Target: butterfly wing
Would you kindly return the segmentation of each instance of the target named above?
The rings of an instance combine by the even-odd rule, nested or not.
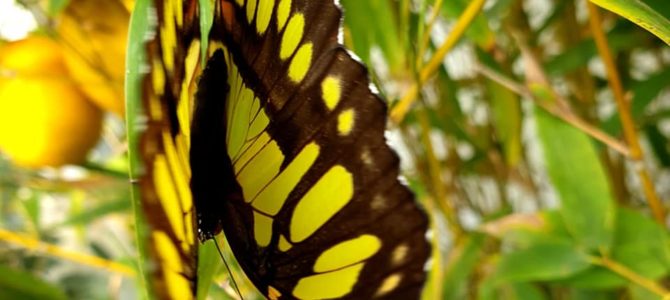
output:
[[[236,257],[253,283],[268,297],[315,299],[343,297],[365,299],[373,296],[418,298],[425,276],[424,267],[430,248],[425,239],[428,218],[417,206],[410,191],[398,181],[398,158],[385,142],[386,106],[370,89],[367,70],[338,43],[341,11],[332,1],[221,1],[210,39],[220,42],[218,52],[208,65],[219,78],[219,83],[206,71],[203,77],[207,90],[225,86],[218,95],[228,95],[217,120],[224,120],[219,136],[225,136],[228,166],[219,183],[233,188],[221,195],[207,191],[195,199],[201,223],[211,225],[203,229],[211,235],[222,227]],[[192,160],[205,159],[202,163],[205,170],[210,158],[192,156]],[[223,100],[204,97],[197,102],[209,103]],[[213,144],[211,138],[192,143]],[[217,187],[215,180],[208,190],[213,192]],[[200,174],[215,174],[213,170]]]
[[[145,174],[140,180],[143,207],[150,230],[150,239],[149,250],[154,261],[150,266],[154,282],[153,290],[159,299],[192,299],[194,294],[196,281],[197,241],[195,234],[195,219],[193,202],[189,185],[191,172],[189,162],[191,92],[195,90],[194,74],[198,72],[200,66],[197,13],[194,1],[166,0],[154,0],[157,22],[155,35],[147,44],[148,61],[151,69],[144,81],[144,108],[147,120],[146,129],[141,138],[140,150],[145,162]]]
[[[367,70],[337,43],[341,12],[332,1],[264,0],[218,1],[214,25],[210,37],[210,58],[199,85],[195,102],[197,75],[200,71],[197,1],[155,0],[158,20],[157,35],[148,45],[151,71],[145,82],[145,107],[149,125],[141,140],[148,174],[142,179],[143,202],[152,231],[152,250],[156,259],[157,294],[162,298],[187,299],[194,292],[197,242],[196,226],[202,238],[209,238],[223,229],[234,253],[248,276],[261,292],[270,298],[418,298],[425,276],[424,267],[430,248],[425,239],[428,219],[415,203],[411,192],[398,181],[398,158],[385,142],[386,105],[370,90]]]

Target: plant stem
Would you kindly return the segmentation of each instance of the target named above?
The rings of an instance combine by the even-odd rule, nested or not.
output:
[[[440,9],[442,5],[442,0],[436,0],[434,4],[433,3],[433,8],[427,24],[421,41],[418,48],[417,56],[416,67],[421,68],[423,64],[423,57],[429,45],[431,36],[430,34],[437,18],[439,15]]]
[[[631,270],[627,267],[621,264],[606,257],[592,257],[592,263],[603,267],[640,286],[666,299],[670,296],[670,291],[667,290],[662,286],[653,281],[638,274]]]
[[[609,85],[613,93],[614,97],[619,113],[625,139],[629,147],[630,157],[635,163],[636,170],[641,181],[644,193],[648,201],[653,215],[658,223],[665,225],[666,214],[665,210],[650,178],[649,173],[644,163],[644,155],[639,142],[639,139],[633,118],[631,114],[630,103],[626,101],[623,88],[620,79],[615,63],[608,45],[607,38],[602,28],[602,23],[600,13],[597,6],[588,1],[589,18],[589,22],[599,54],[605,66]]]
[[[431,77],[442,64],[443,60],[446,55],[460,39],[473,20],[481,11],[486,0],[472,0],[458,19],[449,35],[429,61],[421,70],[418,82],[414,82],[399,102],[391,112],[391,119],[396,123],[400,123],[404,118],[409,109],[416,100],[420,86]]]
[[[540,101],[526,86],[519,84],[499,73],[483,65],[477,65],[478,72],[487,78],[503,86],[513,92],[523,97],[531,99],[536,104],[551,114],[561,119],[567,123],[584,132],[593,138],[601,142],[616,151],[625,156],[629,156],[630,154],[627,146],[621,143],[620,141],[586,122],[570,111],[559,107],[556,105],[549,105],[544,101]]]
[[[437,158],[433,150],[433,145],[429,135],[430,131],[430,126],[425,109],[421,109],[416,113],[421,127],[421,141],[425,150],[429,171],[432,190],[435,194],[434,200],[446,219],[448,224],[449,229],[453,235],[455,240],[459,239],[463,232],[463,230],[458,222],[456,211],[452,204],[447,194],[442,176],[442,172],[439,160]]]

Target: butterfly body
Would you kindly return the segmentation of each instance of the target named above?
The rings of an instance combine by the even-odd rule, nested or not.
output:
[[[148,173],[143,182],[145,188],[144,203],[156,235],[165,235],[168,239],[154,237],[154,252],[164,266],[158,276],[165,286],[180,285],[180,290],[194,290],[197,241],[211,238],[223,230],[231,249],[248,277],[264,296],[274,299],[369,299],[373,298],[418,299],[425,276],[425,265],[430,249],[426,239],[427,217],[414,201],[412,194],[399,180],[398,157],[387,145],[384,136],[387,106],[370,90],[367,70],[338,43],[341,10],[331,1],[283,0],[216,1],[206,65],[201,67],[195,1],[157,1],[158,38],[148,46],[153,68],[147,83],[146,109],[150,118],[149,128],[143,137]],[[166,299],[176,294],[167,289]]]

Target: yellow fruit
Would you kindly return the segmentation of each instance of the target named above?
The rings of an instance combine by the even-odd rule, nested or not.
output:
[[[58,166],[83,162],[86,154],[96,143],[99,137],[102,123],[102,112],[94,105],[87,100],[70,78],[64,63],[59,45],[47,38],[33,37],[21,41],[7,44],[0,48],[0,150],[6,154],[18,165],[27,167]]]
[[[67,66],[75,80],[90,99],[105,110],[116,113],[120,117],[124,117],[124,89],[125,55],[127,40],[128,23],[130,14],[124,3],[118,0],[71,0],[59,20],[57,28],[63,49]]]

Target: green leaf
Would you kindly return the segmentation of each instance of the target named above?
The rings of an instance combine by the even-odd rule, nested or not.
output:
[[[595,4],[622,16],[657,36],[667,44],[670,45],[670,21],[664,16],[642,1],[638,0],[590,0]]]
[[[36,277],[32,274],[26,272],[13,269],[3,265],[0,265],[0,299],[23,299],[27,300],[34,299],[46,300],[51,299],[67,299],[67,298],[64,292],[56,286],[41,279]]]
[[[631,284],[628,288],[630,295],[630,299],[633,300],[660,300],[664,299],[664,298],[640,286],[635,284]]]
[[[399,29],[397,24],[399,23],[390,2],[385,0],[369,0],[365,1],[355,0],[343,0],[341,3],[345,11],[344,18],[345,23],[350,31],[353,42],[353,49],[362,59],[366,64],[370,65],[370,51],[374,46],[378,46],[381,50],[392,72],[398,72],[405,69],[405,58],[407,57],[400,41]]]
[[[213,284],[215,275],[219,273],[222,265],[221,258],[215,244],[214,245],[215,240],[209,240],[199,247],[197,277],[198,275],[197,294],[197,300],[203,300],[207,298],[210,288]]]
[[[585,289],[612,289],[621,287],[626,284],[626,280],[618,275],[602,267],[597,266],[593,266],[588,269],[565,280],[559,282],[571,287]]]
[[[667,274],[670,269],[670,242],[666,230],[650,218],[638,212],[626,209],[620,209],[617,218],[617,224],[614,248],[612,252],[612,259],[626,266],[635,272],[648,278],[655,279],[659,278]]]
[[[474,19],[467,29],[465,33],[466,36],[477,43],[477,45],[483,49],[490,49],[495,40],[495,35],[490,29],[485,15],[480,14],[474,18]],[[470,1],[464,0],[452,0],[450,1],[443,1],[442,10],[443,14],[455,21],[465,10]]]
[[[200,29],[201,47],[201,63],[204,67],[206,64],[208,47],[209,43],[209,34],[211,27],[213,23],[213,4],[211,0],[199,0]]]
[[[590,59],[597,55],[597,48],[593,39],[589,39],[583,41],[551,58],[545,63],[544,67],[547,72],[552,75],[562,75],[575,70],[580,67],[587,65]],[[614,53],[627,49],[633,48],[641,43],[643,39],[640,35],[629,31],[622,32],[622,30],[614,30],[607,34],[608,43],[610,50]]]
[[[625,266],[634,272],[653,280],[666,276],[670,270],[670,241],[665,230],[650,218],[632,210],[622,208],[618,210],[614,242],[610,256],[615,261]],[[624,287],[628,282],[618,275],[602,267],[594,266],[562,282],[572,287],[588,289],[610,289]]]
[[[54,226],[55,227],[69,226],[76,225],[82,225],[84,226],[91,223],[96,220],[109,214],[114,213],[125,212],[129,211],[130,205],[129,199],[128,195],[123,195],[121,199],[104,203],[86,211],[68,216],[66,220],[59,224]],[[127,190],[122,192],[127,194]]]
[[[505,161],[509,167],[513,167],[517,165],[521,159],[522,155],[521,134],[521,107],[519,97],[513,92],[499,84],[487,78],[485,81],[488,97],[491,102],[491,108],[493,115],[493,124],[497,138],[502,145]],[[488,67],[506,75],[501,66],[497,64],[493,58],[482,50],[477,51],[481,62]]]
[[[126,56],[125,96],[126,100],[126,122],[129,158],[129,173],[131,181],[131,195],[135,220],[135,230],[139,253],[138,264],[141,271],[138,282],[140,286],[140,299],[149,299],[148,290],[149,274],[146,270],[148,263],[148,241],[149,231],[144,218],[139,185],[135,183],[143,172],[143,166],[141,156],[139,152],[139,137],[141,133],[143,115],[142,108],[142,92],[141,87],[144,76],[141,69],[146,61],[146,51],[144,40],[153,25],[149,24],[150,0],[137,0],[131,16],[129,28],[128,45]]]
[[[47,11],[49,15],[53,17],[58,15],[59,14],[66,8],[70,1],[71,0],[49,0]]]
[[[560,206],[559,210],[566,227],[580,245],[592,250],[601,250],[610,248],[613,233],[615,212],[613,199],[605,172],[601,166],[599,157],[590,138],[584,133],[564,122],[557,119],[540,109],[536,107],[536,119],[539,137],[543,150],[549,176],[560,198]]]
[[[465,238],[456,248],[452,250],[450,257],[450,263],[445,269],[442,289],[443,295],[443,299],[462,299],[466,297],[465,289],[468,284],[468,280],[482,256],[484,242],[486,238],[483,234],[476,233]]]
[[[534,245],[528,248],[504,254],[501,257],[495,275],[497,283],[512,282],[522,282],[548,280],[553,280],[566,278],[586,269],[590,266],[589,257],[585,254],[575,249],[574,245],[567,243],[550,243]]]

